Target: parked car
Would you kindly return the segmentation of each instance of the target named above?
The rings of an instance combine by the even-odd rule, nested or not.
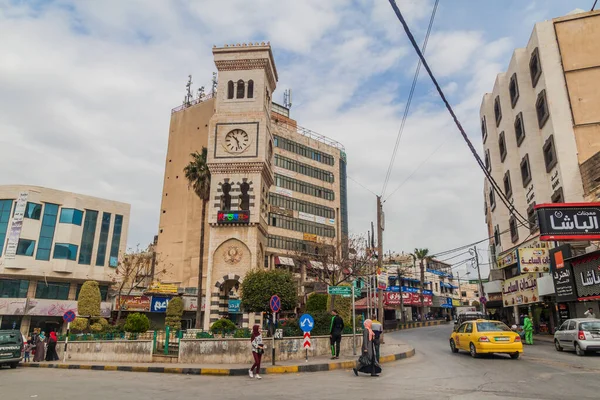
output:
[[[566,320],[554,334],[554,343],[557,351],[570,350],[574,350],[578,356],[582,356],[589,352],[600,352],[600,319],[584,318]]]
[[[470,352],[471,356],[475,358],[482,354],[498,353],[509,354],[512,359],[518,359],[523,350],[523,345],[520,337],[518,333],[514,332],[502,322],[479,319],[477,320],[464,322],[457,330],[452,333],[449,340],[451,351],[457,354],[461,349]]]
[[[24,346],[23,337],[20,331],[16,330],[0,330],[0,367],[4,365],[8,365],[12,368],[16,368],[19,363],[22,359],[24,354]]]

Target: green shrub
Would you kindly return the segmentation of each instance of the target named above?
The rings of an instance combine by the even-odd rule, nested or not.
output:
[[[300,328],[298,321],[298,319],[288,319],[283,327],[283,331],[284,337],[294,337],[303,336],[303,332]]]
[[[306,304],[306,312],[309,313],[320,311],[326,311],[328,303],[328,295],[326,294],[313,293],[309,295]]]
[[[78,300],[78,315],[85,317],[95,317],[100,316],[101,312],[101,296],[98,283],[95,281],[87,281],[83,283],[83,284],[79,293]]]
[[[70,325],[70,329],[74,332],[80,333],[86,330],[88,326],[88,322],[87,318],[85,318],[77,317]]]
[[[210,338],[214,338],[214,337],[211,333],[207,332],[197,332],[196,335],[196,339],[203,339]]]
[[[171,329],[177,331],[181,329],[181,317],[184,311],[184,307],[183,300],[179,297],[175,297],[170,300],[168,304],[166,312],[165,325],[170,327]]]
[[[95,333],[101,333],[103,330],[103,326],[99,323],[94,323],[90,325],[90,330]]]
[[[146,315],[139,313],[132,313],[127,316],[126,322],[124,326],[125,331],[133,333],[141,333],[145,332],[149,329],[150,325],[149,319]]]
[[[281,302],[281,310],[284,311],[292,310],[296,307],[298,299],[298,292],[297,283],[289,272],[277,269],[275,270],[259,270],[250,270],[245,276],[240,288],[241,290],[241,305],[244,310],[248,312],[264,312],[270,309],[269,304],[270,300],[273,295],[279,295]]]
[[[240,329],[237,329],[234,334],[234,338],[250,338],[251,336],[251,330],[248,328],[244,328]]]
[[[212,324],[211,329],[210,329],[212,333],[230,333],[236,330],[236,326],[231,320],[224,318],[223,318]]]

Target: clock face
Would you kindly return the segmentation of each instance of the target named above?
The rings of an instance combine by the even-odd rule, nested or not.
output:
[[[248,134],[244,131],[240,129],[234,129],[228,133],[225,137],[225,146],[228,151],[232,153],[240,153],[247,149],[250,144],[250,138]]]

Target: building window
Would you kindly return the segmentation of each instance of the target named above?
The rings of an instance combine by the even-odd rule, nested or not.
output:
[[[564,200],[563,190],[562,188],[563,187],[559,188],[552,194],[551,199],[552,203],[562,203],[566,202]]]
[[[13,200],[0,200],[0,256],[2,256],[5,243],[6,235],[7,232],[9,219],[10,219]]]
[[[327,182],[331,183],[334,181],[334,177],[333,173],[319,168],[313,167],[307,164],[301,163],[295,160],[275,154],[275,166],[283,168],[292,171],[317,179]]]
[[[527,213],[530,232],[533,233],[538,229],[538,222],[537,213],[535,209],[535,207],[536,203],[534,201],[528,208]]]
[[[253,80],[249,80],[248,82],[247,89],[247,98],[253,98],[254,83]]]
[[[98,211],[90,210],[86,210],[85,214],[82,237],[80,248],[80,252],[78,260],[79,264],[87,265],[91,265],[91,260],[96,230],[97,223]]]
[[[54,282],[46,282],[45,280],[41,280],[37,282],[35,298],[40,299],[67,300],[69,295],[70,283]]]
[[[269,222],[271,226],[295,231],[310,234],[326,237],[335,237],[335,230],[334,226],[321,224],[314,222],[282,215],[270,214]]]
[[[77,257],[78,247],[77,245],[65,243],[56,243],[54,249],[53,259],[63,259],[75,261]]]
[[[531,176],[531,172],[528,154],[522,159],[522,160],[520,164],[520,169],[523,185],[523,187],[525,187],[530,183],[532,178]]]
[[[518,82],[516,73],[514,73],[511,77],[509,85],[509,92],[511,101],[511,105],[513,109],[514,108],[517,102],[519,97],[519,93]]]
[[[16,252],[17,255],[29,256],[33,256],[34,252],[35,244],[36,243],[34,240],[24,239],[19,239]]]
[[[227,98],[229,99],[233,99],[234,97],[234,83],[233,81],[229,81],[228,83],[227,90]]]
[[[513,244],[514,243],[519,240],[518,239],[519,235],[518,234],[518,228],[516,219],[515,219],[513,215],[509,220],[509,224],[511,236],[511,240]]]
[[[108,239],[108,234],[110,226],[111,214],[109,213],[103,212],[99,242],[98,247],[98,251],[96,259],[96,266],[105,266],[105,261]]]
[[[298,252],[315,255],[324,254],[332,254],[335,250],[332,246],[320,245],[314,242],[300,240],[292,238],[273,235],[268,235],[268,247]]]
[[[505,193],[506,197],[509,198],[512,196],[512,188],[510,176],[510,171],[507,171],[504,176],[503,180]]]
[[[545,162],[546,170],[547,173],[551,171],[557,163],[557,160],[554,143],[553,136],[552,134],[546,141],[543,147],[544,158]]]
[[[99,286],[101,301],[105,301],[107,300],[108,292],[109,287],[107,286],[101,285],[103,286]],[[76,296],[76,300],[79,300],[79,295],[83,284],[79,284],[77,285]]]
[[[289,139],[281,137],[274,135],[274,145],[279,148],[325,164],[333,166],[334,164],[334,158],[332,155],[321,152],[313,149],[309,147],[298,143]]]
[[[237,90],[236,97],[237,99],[241,99],[244,98],[245,90],[245,85],[243,80],[238,80],[237,85]]]
[[[335,218],[335,210],[332,208],[301,200],[273,193],[269,193],[269,204],[276,207],[302,212],[326,218],[333,219]]]
[[[496,246],[500,246],[501,244],[501,239],[499,227],[497,224],[494,228],[494,241]]]
[[[483,142],[484,144],[487,138],[487,131],[486,122],[486,118],[484,115],[481,121],[481,129]]]
[[[500,133],[499,138],[499,149],[501,161],[503,163],[507,155],[507,149],[506,144],[505,135],[504,131]]]
[[[492,212],[494,210],[496,206],[495,199],[495,194],[493,189],[490,189],[489,194],[489,198],[490,208]]]
[[[490,171],[491,173],[491,166],[490,153],[488,148],[485,153],[485,158],[484,163],[485,161],[485,166],[486,170]]]
[[[514,125],[517,144],[518,148],[519,147],[525,138],[525,132],[522,113],[519,113],[516,117]]]
[[[43,205],[34,203],[27,202],[24,218],[39,220],[40,220],[41,216],[42,206]]]
[[[59,222],[62,223],[72,224],[81,226],[83,217],[83,212],[79,210],[75,209],[67,208],[62,208],[61,211]]]
[[[540,61],[538,48],[535,48],[531,55],[529,66],[532,84],[534,89],[537,84],[542,72],[541,64]]]
[[[50,254],[52,246],[59,206],[56,204],[46,203],[44,207],[44,211],[38,244],[36,254],[36,260],[50,260]]]
[[[280,187],[301,193],[306,194],[317,197],[332,201],[335,199],[335,195],[333,191],[320,186],[315,185],[281,175],[275,173],[275,185]]]
[[[122,230],[123,216],[119,214],[115,215],[115,219],[110,253],[109,264],[110,267],[117,267],[118,263],[118,259],[121,235]]]
[[[0,298],[27,298],[27,294],[29,286],[29,280],[7,279],[0,279]]]
[[[536,111],[538,122],[540,130],[544,126],[549,117],[549,112],[547,103],[546,94],[545,90],[542,90],[538,95],[536,103]]]
[[[495,116],[496,126],[499,126],[500,123],[502,118],[502,114],[500,100],[499,96],[496,96],[494,103],[494,112]]]

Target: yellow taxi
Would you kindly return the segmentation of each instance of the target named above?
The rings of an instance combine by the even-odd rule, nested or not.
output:
[[[509,354],[512,359],[518,359],[523,350],[523,346],[520,335],[513,331],[502,322],[482,319],[464,322],[454,330],[449,339],[451,349],[453,353],[457,353],[461,350],[469,351],[472,357],[476,357],[481,354],[500,353]]]

